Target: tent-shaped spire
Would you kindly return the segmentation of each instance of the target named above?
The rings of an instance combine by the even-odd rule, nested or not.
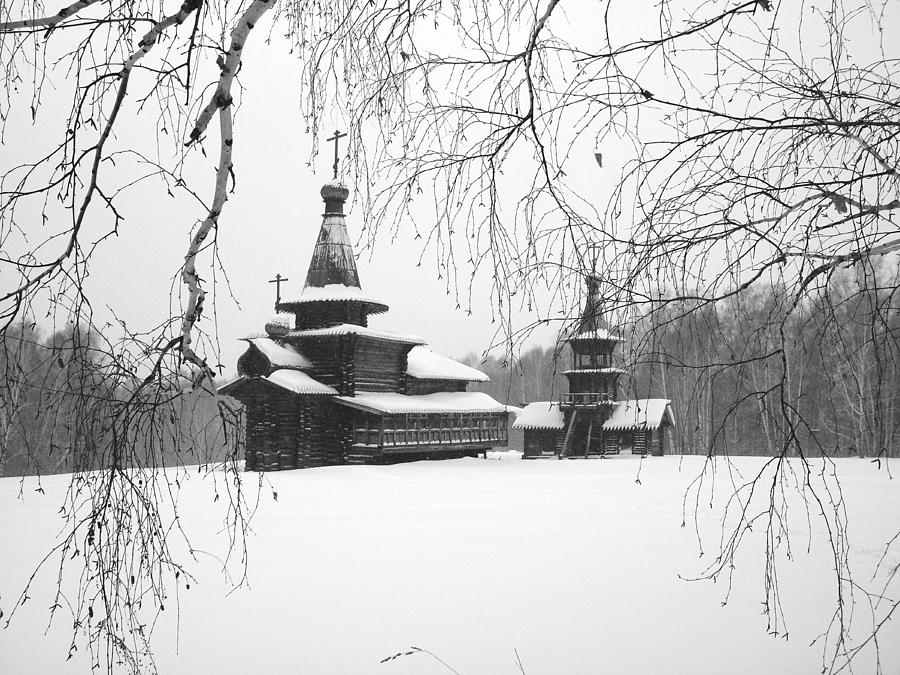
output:
[[[580,317],[572,327],[568,341],[596,340],[617,342],[622,340],[611,329],[603,317],[603,310],[599,287],[599,278],[593,274],[585,274],[587,292],[584,308]]]
[[[361,289],[354,252],[347,229],[344,212],[344,205],[349,195],[349,189],[336,179],[324,184],[320,193],[326,205],[318,237],[315,244],[303,288],[299,297],[289,297],[275,305],[277,311],[295,313],[294,329],[308,329],[345,323],[367,326],[366,316],[387,311],[387,305],[364,294]]]
[[[321,227],[306,277],[305,287],[323,287],[336,284],[359,289],[360,285],[353,249],[350,241],[344,216],[343,207],[349,195],[349,190],[337,179],[324,184],[320,192],[326,206]]]
[[[587,295],[583,312],[580,318],[575,331],[577,335],[590,334],[595,334],[601,332],[608,332],[609,328],[607,324],[602,317],[602,305],[599,292],[599,281],[596,276],[589,273],[586,277]]]

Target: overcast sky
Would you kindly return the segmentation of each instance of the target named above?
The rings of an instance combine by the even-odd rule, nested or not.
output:
[[[331,178],[331,148],[326,146],[312,166],[307,165],[311,142],[299,113],[299,63],[274,29],[271,44],[264,44],[270,17],[252,33],[245,50],[240,79],[243,90],[235,119],[234,156],[236,187],[218,224],[218,252],[228,274],[228,282],[217,272],[214,280],[209,258],[200,259],[200,274],[216,296],[215,315],[208,312],[203,324],[217,323],[224,367],[231,371],[243,347],[238,338],[261,330],[273,311],[275,287],[267,282],[277,273],[290,278],[283,292],[284,296],[299,293],[321,222],[320,185]],[[204,212],[192,199],[170,197],[161,181],[150,181],[123,191],[117,200],[124,219],[117,238],[105,241],[96,254],[86,286],[93,304],[95,323],[102,325],[111,315],[109,307],[133,330],[147,330],[165,320],[183,292],[178,275],[192,228]],[[388,314],[372,319],[378,327],[421,335],[439,352],[457,357],[487,349],[497,331],[490,299],[490,271],[485,269],[475,278],[471,317],[446,290],[446,280],[439,279],[433,251],[426,251],[420,267],[421,243],[404,235],[390,242],[384,232],[372,252],[357,250],[362,289],[391,306]],[[7,122],[0,171],[34,156],[41,144],[57,139],[68,107],[66,72],[56,69],[35,123],[31,122],[26,104]],[[601,208],[631,150],[605,147],[603,168],[594,161],[594,138],[601,129],[590,129],[575,146],[565,169],[583,195]],[[117,133],[133,145],[138,138],[149,155],[158,142],[163,158],[172,157],[172,142],[161,130],[156,113],[128,99]],[[210,128],[206,159],[194,153],[190,173],[202,199],[211,199],[219,129],[215,119]],[[640,33],[644,25],[658,18],[653,3],[646,3],[643,15],[632,14],[632,5],[626,5],[618,25]],[[127,158],[119,157],[115,167],[105,162],[100,171],[105,185],[123,185]],[[109,213],[95,206],[87,237],[97,238],[109,229]],[[32,234],[43,228],[39,208],[19,211],[18,224]],[[570,21],[576,34],[588,34],[603,17],[580,14]],[[348,227],[352,241],[359,237],[362,218],[358,205],[349,204]],[[555,323],[535,334],[532,344],[552,344],[560,325]],[[542,306],[543,316],[558,316],[562,308],[548,305]],[[538,317],[520,312],[516,321],[519,327]],[[325,122],[326,136],[341,122]],[[654,88],[669,86],[663,79],[654,83]],[[72,218],[57,207],[56,217]],[[470,279],[463,270],[460,280],[464,286]]]

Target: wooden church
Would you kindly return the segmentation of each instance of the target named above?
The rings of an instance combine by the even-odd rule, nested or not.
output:
[[[524,430],[524,459],[553,457],[564,458],[599,456],[624,453],[662,455],[671,450],[671,431],[675,423],[669,399],[617,400],[619,378],[625,371],[614,364],[614,349],[623,340],[603,321],[597,281],[593,276],[587,276],[587,299],[583,313],[567,341],[572,353],[572,368],[565,371],[569,391],[562,394],[559,401],[534,402],[526,406],[513,425],[513,429]]]
[[[368,316],[386,312],[389,306],[363,293],[343,211],[350,191],[336,179],[321,188],[325,211],[303,288],[295,297],[281,298],[281,276],[277,277],[276,318],[265,325],[265,334],[246,338],[247,349],[237,362],[238,377],[218,389],[245,405],[245,454],[247,470],[264,471],[342,464],[372,464],[478,455],[507,442],[508,408],[485,393],[465,391],[469,382],[488,380],[484,373],[430,351],[421,338],[368,327]]]

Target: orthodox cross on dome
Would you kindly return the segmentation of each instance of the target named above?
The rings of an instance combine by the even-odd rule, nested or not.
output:
[[[339,150],[338,146],[340,139],[347,136],[346,132],[342,134],[339,130],[335,130],[334,136],[327,138],[326,141],[329,142],[334,141],[334,163],[333,165],[334,179],[338,179]]]
[[[280,284],[283,282],[289,281],[289,279],[281,276],[280,273],[275,275],[275,279],[269,280],[268,283],[276,283],[276,305],[280,304]]]

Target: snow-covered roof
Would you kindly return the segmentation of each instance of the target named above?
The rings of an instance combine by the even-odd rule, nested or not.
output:
[[[541,401],[528,404],[518,416],[515,422],[512,426],[513,429],[562,429],[564,425],[564,418],[558,402]]]
[[[339,396],[334,399],[338,403],[369,412],[388,414],[457,413],[470,413],[487,412],[498,413],[507,412],[507,407],[483,392],[440,392],[429,394],[412,396],[395,393],[361,393],[354,396]]]
[[[638,399],[634,400],[617,401],[614,407],[610,418],[605,421],[603,426],[604,430],[620,430],[636,428],[643,429],[655,429],[661,426],[664,421],[670,425],[674,425],[674,418],[670,406],[670,401],[665,399]]]
[[[218,388],[218,392],[222,394],[232,394],[249,382],[258,380],[266,382],[296,394],[313,395],[335,395],[339,392],[331,387],[323,384],[304,373],[296,370],[280,369],[275,371],[268,376],[259,378],[243,376],[234,379]]]
[[[363,293],[360,287],[336,283],[322,286],[305,286],[299,296],[295,298],[285,298],[278,304],[298,304],[327,301],[353,301],[367,303],[385,308],[377,311],[386,311],[387,307],[383,302]]]
[[[412,377],[420,379],[455,380],[486,382],[491,380],[486,374],[478,370],[436,353],[423,346],[416,346],[409,352],[406,373]]]
[[[301,368],[309,368],[313,365],[308,359],[298,352],[290,345],[282,345],[267,337],[245,338],[250,343],[266,356],[273,367]]]
[[[564,374],[581,373],[624,373],[627,371],[625,369],[616,367],[607,367],[609,368],[587,369],[578,369],[568,370],[564,371]]]
[[[276,385],[298,394],[314,394],[331,395],[338,394],[337,390],[316,380],[304,373],[294,370],[281,369],[273,372],[266,379]]]
[[[351,334],[388,340],[396,342],[419,345],[425,344],[425,340],[415,336],[410,335],[406,335],[372,329],[353,324],[340,324],[340,325],[324,328],[301,330],[294,330],[289,333],[290,337],[313,337],[343,335]]]

